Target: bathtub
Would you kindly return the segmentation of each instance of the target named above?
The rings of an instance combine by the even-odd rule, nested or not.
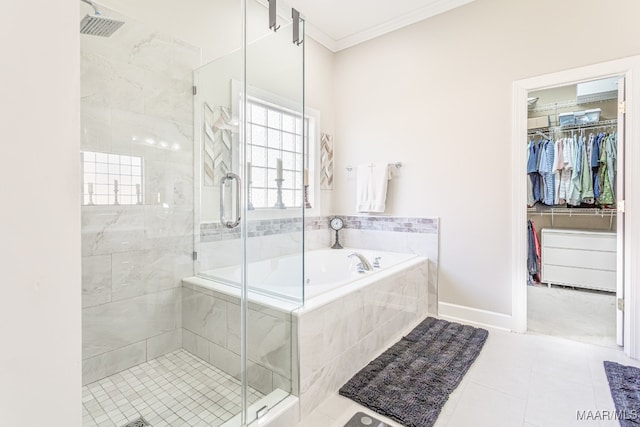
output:
[[[250,385],[266,394],[277,389],[276,385],[285,382],[281,389],[290,391],[299,398],[300,414],[308,414],[364,366],[423,320],[428,314],[428,259],[416,255],[369,250],[346,248],[341,250],[325,249],[305,253],[305,283],[304,304],[302,298],[302,272],[300,256],[287,256],[251,263],[248,267],[249,288],[248,321],[250,366],[260,372],[249,377],[267,380],[263,383],[250,381]],[[212,363],[219,357],[223,360],[233,360],[229,367],[239,366],[238,350],[227,345],[237,340],[237,326],[231,325],[239,315],[240,287],[240,267],[232,266],[202,272],[200,276],[183,279],[183,341],[193,342],[193,352],[199,347],[209,349]],[[357,273],[358,258],[347,256],[353,251],[363,254],[371,263],[379,256],[381,268],[365,273]],[[279,331],[285,342],[270,338],[268,333],[250,333],[264,331]],[[189,335],[196,338],[186,340]]]
[[[306,304],[322,294],[338,289],[359,280],[369,279],[390,269],[402,265],[408,261],[418,259],[417,255],[349,248],[342,249],[323,249],[310,251],[305,254],[305,273],[304,300]],[[289,255],[257,262],[249,263],[247,272],[250,294],[260,294],[297,303],[303,303],[302,274],[301,255]],[[240,266],[230,266],[206,271],[200,273],[201,277],[237,287],[240,283],[241,275]],[[372,264],[376,258],[380,258],[379,263],[381,267],[362,273],[357,272],[358,257],[347,257],[351,252],[357,252],[367,258]]]

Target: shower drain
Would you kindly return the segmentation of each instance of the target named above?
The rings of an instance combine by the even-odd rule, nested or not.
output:
[[[146,427],[151,425],[145,420],[141,417],[122,426],[120,427]]]

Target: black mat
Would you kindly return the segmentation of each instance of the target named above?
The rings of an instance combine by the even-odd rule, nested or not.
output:
[[[614,362],[604,361],[604,366],[613,400],[615,404],[616,410],[615,416],[623,427],[635,427],[640,426],[640,369],[635,367],[622,365]]]
[[[427,318],[407,335],[360,371],[339,390],[340,394],[361,404],[408,427],[429,427],[433,426],[450,393],[456,388],[482,348],[488,336],[487,330],[431,318]]]

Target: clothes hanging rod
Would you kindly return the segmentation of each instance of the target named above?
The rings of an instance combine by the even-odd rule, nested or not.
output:
[[[600,128],[609,127],[617,124],[617,119],[612,119],[610,120],[606,120],[595,123],[566,126],[553,126],[549,127],[532,129],[528,130],[527,135],[533,135],[539,132],[561,132],[575,130],[583,130]]]
[[[402,166],[402,162],[394,162],[396,163],[391,163],[388,165],[393,166],[396,168],[401,168]],[[354,166],[347,166],[346,169],[349,173],[350,172],[354,169]]]

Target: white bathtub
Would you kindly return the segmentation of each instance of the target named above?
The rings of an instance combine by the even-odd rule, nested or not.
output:
[[[334,289],[341,288],[355,281],[371,278],[411,260],[418,259],[417,255],[348,248],[342,249],[324,249],[307,252],[305,258],[305,274],[304,301],[307,302]],[[299,303],[303,301],[301,255],[290,255],[252,263],[248,267],[247,275],[250,291]],[[229,285],[239,286],[241,270],[239,266],[230,266],[201,272],[199,276]],[[361,273],[357,272],[358,257],[347,257],[353,251],[365,256],[373,265],[375,258],[379,257],[380,268],[375,268],[371,271]]]
[[[248,272],[249,280],[248,330],[260,329],[257,323],[270,325],[276,323],[295,336],[283,346],[293,354],[291,379],[293,394],[300,397],[301,413],[307,415],[360,369],[426,317],[428,309],[428,259],[416,255],[347,248],[340,250],[326,249],[306,252],[306,280],[304,300],[302,305],[302,273],[300,256],[286,256],[249,264]],[[183,307],[191,306],[195,309],[183,312],[183,325],[203,326],[204,334],[224,331],[228,327],[228,319],[224,315],[216,316],[209,313],[229,313],[231,306],[238,315],[240,270],[237,265],[203,272],[203,276],[183,279]],[[267,335],[253,337],[251,348],[259,354],[252,355],[258,364],[271,360],[273,340]],[[346,256],[353,251],[361,253],[372,263],[376,257],[380,257],[381,268],[365,273],[357,273],[358,258]],[[203,317],[195,322],[184,321],[191,311]],[[320,372],[332,372],[331,385]],[[279,366],[264,365],[277,374]],[[209,344],[210,350],[219,347]]]

